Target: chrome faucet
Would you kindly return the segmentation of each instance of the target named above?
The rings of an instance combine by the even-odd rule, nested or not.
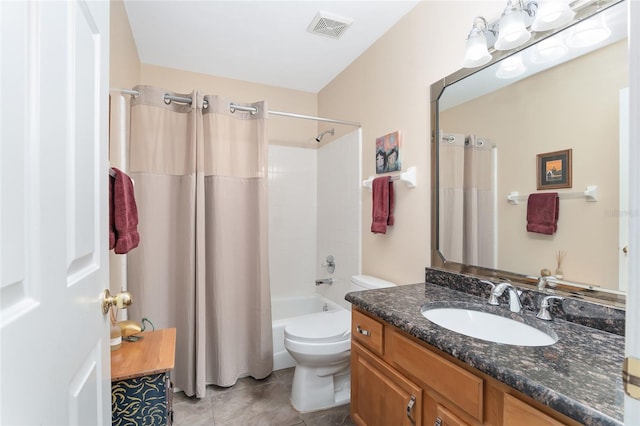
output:
[[[544,291],[545,287],[554,287],[557,285],[557,281],[555,281],[555,277],[551,276],[540,276],[538,279],[537,289],[540,291]],[[551,289],[550,292],[554,292]]]
[[[333,284],[333,278],[324,278],[326,279],[321,279],[315,280],[315,285],[318,286],[322,284],[327,284],[329,285]]]
[[[513,312],[518,313],[522,312],[522,305],[520,299],[520,295],[519,291],[511,284],[507,282],[503,282],[495,286],[491,291],[489,299],[488,304],[497,306],[499,305],[498,298],[503,294],[505,290],[509,290],[509,300],[510,310]]]
[[[556,299],[559,300],[564,300],[564,298],[560,296],[551,295],[549,296],[545,296],[542,301],[540,307],[539,311],[536,316],[536,318],[547,321],[551,321],[552,317],[549,311],[550,304],[550,300]]]
[[[548,277],[546,276],[540,276],[538,280],[537,289],[541,291],[543,291],[546,285],[547,285],[547,281]]]

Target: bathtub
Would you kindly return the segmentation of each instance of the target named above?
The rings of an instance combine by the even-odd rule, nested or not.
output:
[[[299,318],[309,314],[325,311],[333,311],[345,308],[336,303],[317,294],[306,296],[276,298],[271,300],[272,316],[273,352],[274,371],[296,366],[295,361],[289,354],[284,345],[284,331],[287,324],[294,322]]]

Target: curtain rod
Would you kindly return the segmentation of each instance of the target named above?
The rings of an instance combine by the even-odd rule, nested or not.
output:
[[[304,119],[348,125],[357,127],[361,127],[361,123],[313,116],[277,111],[270,111],[267,112],[271,115],[283,116],[288,117]],[[191,104],[192,100],[190,97],[183,97],[170,95],[165,93],[164,96],[164,102],[169,103],[172,101]],[[253,113],[257,112],[257,108],[230,104],[229,106],[232,113],[236,111],[241,111]],[[128,89],[122,89],[112,88],[109,90],[119,92],[122,94],[130,95],[135,97],[139,95],[139,91]]]

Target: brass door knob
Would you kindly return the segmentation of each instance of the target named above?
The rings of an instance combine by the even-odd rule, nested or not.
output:
[[[103,314],[107,314],[111,306],[115,306],[119,308],[125,308],[131,305],[133,301],[133,297],[130,293],[126,291],[118,293],[112,297],[108,289],[104,289],[103,293],[101,305]]]

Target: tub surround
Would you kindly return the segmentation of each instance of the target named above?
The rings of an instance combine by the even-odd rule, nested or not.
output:
[[[532,321],[552,330],[560,339],[556,344],[544,347],[523,347],[492,343],[461,335],[438,326],[421,316],[420,308],[426,303],[474,303],[489,312],[501,311],[513,316],[509,311],[506,299],[501,300],[501,307],[486,305],[489,287],[470,277],[428,269],[426,283],[346,294],[346,300],[372,316],[376,317],[511,387],[558,412],[586,425],[622,425],[624,396],[621,371],[624,357],[624,336],[580,324],[593,309],[599,319],[592,322],[602,328],[624,332],[624,323],[604,317],[606,311],[583,301],[584,305],[566,301],[580,315],[566,314],[566,320],[560,319],[562,312],[553,311],[554,321],[546,322],[536,319],[532,303],[537,294],[523,294],[524,316],[526,322]],[[613,315],[619,314],[614,308]]]

